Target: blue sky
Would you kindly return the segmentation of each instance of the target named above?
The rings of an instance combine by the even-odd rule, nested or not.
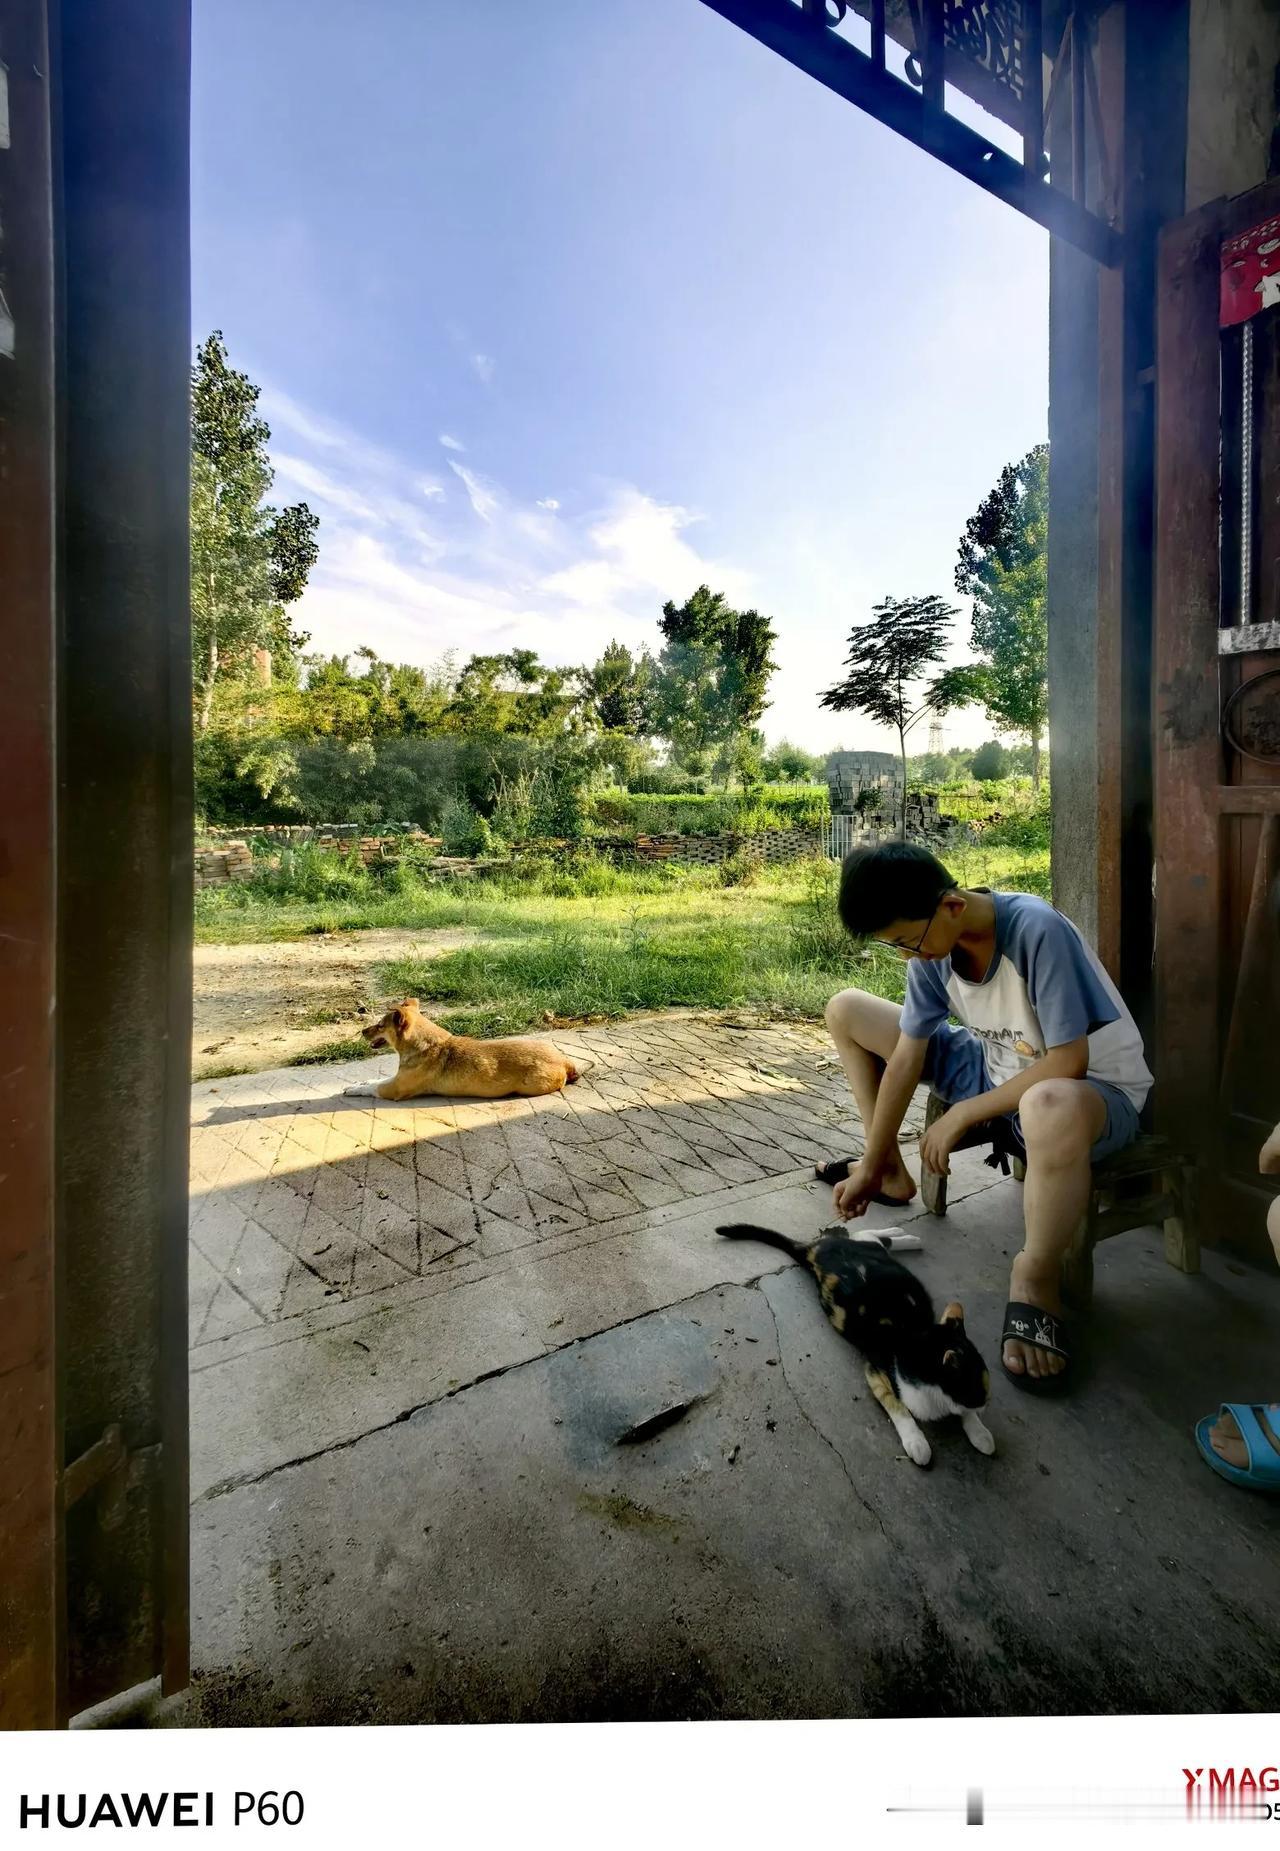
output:
[[[774,616],[781,663],[763,728],[818,748],[886,743],[858,717],[823,714],[816,693],[839,675],[850,627],[884,594],[951,593],[957,535],[1003,464],[1045,437],[1048,249],[1044,234],[765,50],[696,0],[484,0],[196,0],[193,139],[194,339],[220,326],[236,363],[262,384],[280,500],[306,498],[321,517],[320,559],[299,618],[319,649],[350,650],[365,642],[397,661],[528,645],[557,663],[592,659],[610,639],[654,644],[661,603],[706,582]],[[948,720],[949,741],[986,737],[979,715]],[[966,609],[953,654],[965,657]]]

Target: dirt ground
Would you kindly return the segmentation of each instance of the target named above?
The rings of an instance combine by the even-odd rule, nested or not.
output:
[[[290,942],[196,946],[194,956],[193,1079],[203,1079],[287,1065],[300,1055],[350,1040],[391,1001],[373,989],[373,967],[400,956],[434,957],[473,942],[476,935],[458,930],[411,931],[395,928],[328,934]]]

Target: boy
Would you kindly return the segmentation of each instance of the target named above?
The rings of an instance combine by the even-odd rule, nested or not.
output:
[[[969,1128],[997,1116],[1007,1116],[1026,1153],[1025,1245],[1014,1261],[1002,1336],[1002,1366],[1014,1384],[1040,1393],[1066,1388],[1070,1343],[1059,1296],[1059,1264],[1089,1197],[1091,1164],[1134,1141],[1151,1081],[1137,1027],[1106,973],[1075,927],[1044,900],[1024,894],[961,888],[934,855],[912,843],[894,842],[855,850],[844,862],[838,903],[842,922],[852,935],[889,944],[910,960],[903,1007],[854,989],[834,996],[825,1015],[865,1126],[865,1150],[833,1192],[836,1211],[844,1219],[863,1214],[871,1200],[904,1205],[916,1192],[897,1145],[897,1133],[917,1085],[925,1080],[951,1107],[921,1139],[921,1162],[946,1174],[950,1151]]]

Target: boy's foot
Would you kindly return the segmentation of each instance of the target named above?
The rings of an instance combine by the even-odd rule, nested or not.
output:
[[[904,1164],[896,1168],[887,1170],[881,1176],[879,1188],[870,1200],[885,1206],[906,1206],[917,1194],[916,1184]],[[844,1180],[861,1160],[858,1155],[815,1165],[815,1175],[819,1181],[832,1185]]]
[[[1224,1412],[1209,1430],[1208,1439],[1213,1451],[1226,1463],[1240,1470],[1248,1469],[1249,1454],[1234,1416]],[[1259,1424],[1275,1451],[1280,1454],[1280,1419],[1273,1421],[1268,1415],[1280,1415],[1280,1404],[1270,1404],[1269,1411],[1260,1411]]]
[[[1061,1318],[1063,1312],[1056,1265],[1040,1270],[1022,1253],[1013,1262],[1009,1290],[1009,1301],[1029,1305]],[[1066,1366],[1066,1358],[1036,1345],[1009,1338],[1004,1344],[1002,1354],[1004,1366],[1011,1374],[1039,1378],[1060,1374]]]

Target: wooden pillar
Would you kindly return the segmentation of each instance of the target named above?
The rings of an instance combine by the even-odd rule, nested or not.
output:
[[[1182,214],[1186,146],[1187,7],[1162,0],[1127,0],[1106,10],[1098,24],[1097,58],[1102,147],[1098,182],[1122,229],[1122,261],[1098,275],[1098,598],[1095,696],[1097,737],[1097,949],[1150,1042],[1155,1026],[1152,971],[1154,936],[1151,676],[1154,599],[1156,272],[1159,228]]]
[[[59,1237],[63,1251],[64,1423],[68,1464],[118,1424],[128,1453],[127,1496],[110,1526],[86,1498],[67,1513],[68,1701],[73,1713],[162,1672],[168,1690],[187,1678],[187,1279],[193,820],[189,579],[190,383],[189,0],[61,0],[60,80],[62,211],[64,488],[59,853]]]
[[[6,342],[13,350],[0,358],[0,556],[7,638],[0,687],[0,781],[5,803],[0,835],[0,999],[5,1055],[0,1074],[0,1161],[4,1198],[0,1222],[0,1730],[55,1727],[63,1708],[63,1598],[55,1215],[54,1096],[55,791],[56,479],[52,108],[48,15],[39,1],[0,14],[0,60],[7,69],[9,138],[0,149],[0,222],[4,234]]]
[[[189,395],[188,0],[21,0],[0,10],[9,135],[0,148],[5,307],[0,317],[0,571],[8,645],[0,681],[0,1004],[5,1046],[0,1095],[0,1728],[46,1728],[159,1672],[170,1690],[187,1680],[187,1128],[189,1108],[192,780],[188,573]]]

